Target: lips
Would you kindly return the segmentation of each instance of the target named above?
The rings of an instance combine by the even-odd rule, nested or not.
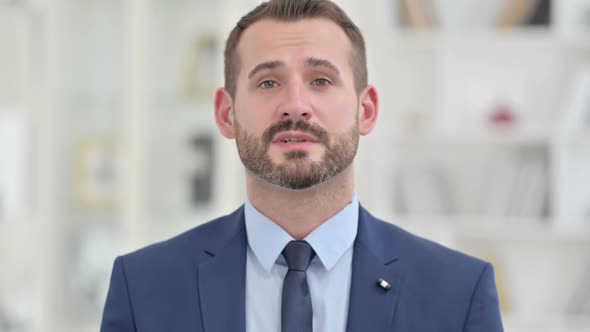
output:
[[[295,131],[288,131],[286,132],[282,132],[277,134],[274,138],[272,142],[275,143],[307,143],[305,142],[316,143],[320,141],[314,136],[303,132]]]

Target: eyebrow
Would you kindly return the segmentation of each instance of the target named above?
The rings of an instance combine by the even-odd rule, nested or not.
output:
[[[273,61],[269,61],[263,62],[259,64],[250,71],[248,75],[248,79],[250,79],[259,72],[266,70],[272,70],[281,67],[285,66],[285,62],[278,60]],[[340,72],[338,68],[328,60],[312,57],[310,57],[305,60],[306,65],[313,67],[323,67],[333,72],[338,75],[340,75]]]
[[[334,72],[335,74],[340,75],[340,72],[338,68],[328,60],[317,58],[311,57],[306,59],[306,64],[313,67],[323,67],[329,70]]]
[[[277,60],[275,61],[269,61],[258,64],[255,68],[250,71],[248,75],[248,79],[250,79],[259,72],[265,70],[271,70],[280,67],[285,66],[285,63],[281,61]]]

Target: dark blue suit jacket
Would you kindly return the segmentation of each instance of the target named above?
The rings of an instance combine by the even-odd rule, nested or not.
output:
[[[354,247],[347,331],[375,332],[379,331],[414,332],[442,331],[493,332],[503,331],[492,265],[413,235],[391,224],[376,219],[360,207],[358,232]],[[169,240],[117,258],[114,265],[101,328],[101,332],[200,332],[245,332],[245,272],[247,243],[243,207],[231,214],[202,225]],[[381,277],[393,286],[389,291],[376,284]]]

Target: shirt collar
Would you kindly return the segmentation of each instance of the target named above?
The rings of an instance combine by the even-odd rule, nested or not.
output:
[[[328,271],[332,269],[345,252],[352,246],[357,233],[359,207],[358,196],[354,193],[351,203],[334,216],[323,223],[305,238],[315,251],[317,256]],[[294,239],[283,229],[256,209],[248,198],[245,204],[245,219],[248,244],[264,269],[269,273],[279,257],[286,244]]]

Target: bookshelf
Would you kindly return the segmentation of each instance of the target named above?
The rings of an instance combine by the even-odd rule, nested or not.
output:
[[[505,29],[489,27],[442,28],[433,26],[416,28],[391,23],[392,43],[369,43],[369,60],[379,64],[372,77],[378,87],[387,86],[387,90],[380,89],[382,102],[381,124],[385,123],[387,133],[382,134],[372,154],[383,154],[383,142],[390,144],[391,154],[378,171],[391,176],[374,179],[373,189],[389,182],[391,190],[376,189],[367,205],[385,218],[418,234],[491,261],[495,266],[507,331],[581,331],[590,328],[590,310],[578,299],[589,296],[590,224],[586,208],[590,203],[590,194],[585,187],[590,161],[587,154],[589,129],[566,134],[559,128],[567,111],[567,96],[578,69],[590,62],[590,46],[584,32],[565,29],[561,11],[568,1],[552,1],[551,24],[532,26],[521,25]],[[494,107],[510,116],[510,121],[492,122]],[[372,30],[368,19],[365,34],[377,34],[382,25]],[[513,175],[505,169],[518,170]]]
[[[31,168],[33,207],[17,216],[0,219],[0,265],[12,267],[16,271],[0,276],[0,301],[19,300],[31,313],[26,331],[96,331],[114,256],[167,238],[237,207],[244,200],[243,173],[233,142],[222,139],[213,126],[211,88],[222,84],[221,46],[232,24],[258,0],[191,1],[187,0],[76,1],[58,0],[51,2],[26,2],[23,12],[35,19],[21,23],[35,31],[20,50],[31,56],[31,63],[21,66],[24,79],[18,94],[29,106],[32,126],[36,134],[31,142],[35,165]],[[590,144],[590,130],[563,135],[557,129],[563,109],[563,98],[579,65],[590,62],[590,44],[584,34],[560,26],[565,16],[546,26],[520,26],[507,29],[416,29],[399,26],[393,0],[373,0],[370,7],[354,0],[340,0],[341,4],[364,31],[368,46],[370,80],[377,86],[382,99],[381,117],[374,134],[362,139],[356,166],[358,192],[362,203],[374,214],[428,238],[492,261],[498,270],[507,331],[586,331],[590,325],[590,310],[572,310],[572,297],[590,269],[590,223],[580,207],[590,195],[585,186],[590,160],[582,151]],[[524,154],[540,158],[541,174],[528,180],[531,192],[544,191],[545,196],[528,201],[528,208],[516,213],[497,202],[489,208],[490,196],[502,197],[503,186],[491,187],[496,167]],[[505,93],[517,100],[515,110],[525,110],[514,125],[497,128],[472,109],[482,106],[474,101],[494,99],[474,88],[481,85],[489,91],[507,86]],[[183,183],[207,169],[209,195],[189,193]],[[94,156],[104,163],[97,173],[84,156]],[[406,200],[405,211],[396,202],[402,194],[419,196]],[[405,163],[409,165],[406,179],[394,170]],[[550,82],[528,89],[526,77],[535,82]],[[465,101],[459,98],[466,91],[478,97]],[[535,190],[535,178],[544,180],[540,190]],[[400,195],[399,184],[409,179],[409,183]],[[74,188],[83,188],[88,192],[80,197]],[[77,174],[86,175],[82,187]],[[565,1],[552,1],[559,9]],[[190,167],[199,160],[200,170]]]

